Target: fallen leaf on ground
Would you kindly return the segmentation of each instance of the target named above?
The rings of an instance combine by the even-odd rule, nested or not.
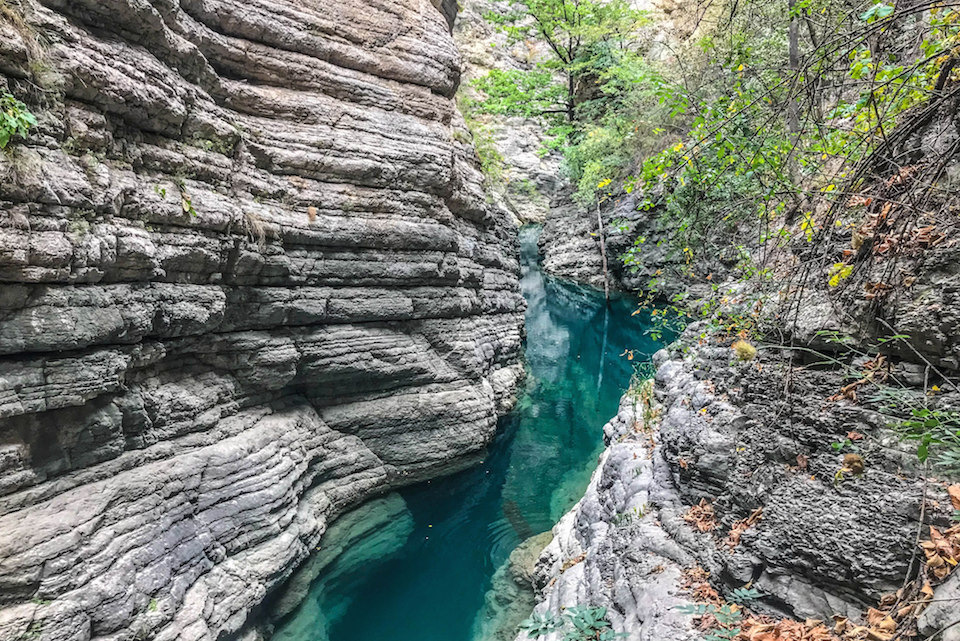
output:
[[[960,484],[955,484],[948,487],[947,490],[949,496],[953,507],[956,510],[960,510]]]
[[[763,508],[761,507],[755,510],[746,518],[736,522],[733,526],[727,538],[727,544],[731,550],[737,547],[744,532],[761,520]]]
[[[700,532],[708,532],[714,530],[717,526],[715,512],[713,506],[702,498],[699,504],[690,508],[683,518],[689,524],[693,526]]]

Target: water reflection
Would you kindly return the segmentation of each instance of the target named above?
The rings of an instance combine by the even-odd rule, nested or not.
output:
[[[310,586],[306,600],[273,638],[291,641],[471,641],[476,633],[489,638],[505,619],[512,637],[513,616],[496,604],[516,598],[497,599],[501,583],[510,581],[504,565],[512,551],[525,539],[549,529],[581,497],[602,446],[602,425],[614,414],[634,367],[661,346],[645,334],[650,318],[645,314],[631,315],[636,306],[629,300],[617,299],[606,304],[601,293],[548,277],[539,268],[536,245],[538,228],[522,229],[522,290],[528,302],[526,355],[530,381],[515,410],[502,419],[499,433],[482,465],[454,476],[407,489],[390,505],[363,521],[368,524],[381,518],[382,529],[358,527],[352,533],[367,531],[368,535],[350,538],[348,562],[328,562]],[[632,362],[622,355],[626,349],[635,350]],[[488,595],[495,576],[499,587]]]

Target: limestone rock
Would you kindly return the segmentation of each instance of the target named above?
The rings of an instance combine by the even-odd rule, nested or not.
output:
[[[694,598],[682,588],[681,572],[698,566],[709,572],[713,586],[723,594],[749,584],[765,595],[750,607],[769,616],[828,620],[835,614],[859,621],[883,594],[897,591],[907,574],[919,526],[924,481],[914,453],[890,432],[886,419],[868,402],[827,401],[843,378],[834,372],[804,367],[783,354],[766,350],[754,361],[738,362],[729,347],[703,344],[681,352],[662,350],[656,357],[656,407],[646,412],[633,394],[624,396],[619,414],[604,428],[607,447],[583,500],[554,527],[554,539],[540,558],[535,582],[541,592],[536,611],[560,613],[562,608],[576,605],[605,606],[615,629],[633,640],[668,641],[700,638],[691,627],[692,617],[672,609]],[[957,587],[953,578],[936,593],[948,605],[929,609],[919,623],[930,633],[954,619],[950,601]],[[858,432],[856,446],[865,466],[861,473],[840,473],[844,455],[831,444],[844,441],[850,432]],[[943,525],[949,522],[945,491],[931,483],[924,523]],[[702,500],[712,507],[717,525],[701,532],[683,518]],[[730,532],[757,510],[760,516],[731,543]],[[701,328],[692,324],[686,336],[698,336]],[[905,393],[923,397],[922,387]],[[780,392],[789,379],[790,396]]]
[[[19,20],[0,17],[0,84],[25,101],[40,125],[0,155],[0,638],[52,640],[200,639],[255,634],[244,628],[248,614],[306,558],[336,516],[386,489],[452,471],[476,459],[495,430],[497,413],[510,406],[517,380],[523,304],[519,291],[516,234],[505,213],[487,203],[474,151],[453,134],[461,124],[453,102],[461,62],[448,28],[455,3],[412,0],[322,2],[207,0],[24,0],[8,4]]]
[[[657,453],[651,451],[644,439],[624,439],[611,445],[603,454],[583,498],[553,529],[554,537],[541,556],[534,578],[541,595],[535,611],[560,616],[564,608],[579,605],[607,608],[608,618],[616,631],[626,633],[632,641],[673,641],[699,638],[688,615],[682,614],[676,607],[691,603],[690,599],[678,591],[683,569],[691,564],[694,557],[660,525],[660,519],[681,509],[682,502],[672,482],[668,465]],[[632,399],[625,398],[619,413],[605,428],[605,432],[632,433],[639,416]],[[562,630],[540,637],[546,641],[558,641],[565,636]],[[515,639],[522,641],[527,635],[522,631]]]

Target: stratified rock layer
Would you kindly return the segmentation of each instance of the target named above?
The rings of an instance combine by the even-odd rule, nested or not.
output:
[[[41,122],[26,141],[16,139],[0,158],[0,639],[217,639],[243,629],[249,612],[310,553],[333,517],[385,488],[451,471],[478,455],[495,430],[496,413],[509,405],[516,379],[522,309],[514,232],[485,200],[473,150],[454,137],[459,61],[440,3],[405,0],[340,1],[235,0],[24,0],[0,5],[0,85],[25,101]]]
[[[747,584],[763,595],[749,604],[754,611],[778,617],[828,620],[838,614],[862,624],[867,609],[876,605],[882,595],[896,592],[918,565],[913,555],[921,525],[949,525],[949,504],[942,484],[925,480],[912,448],[899,443],[874,403],[830,399],[839,380],[834,372],[805,365],[776,350],[762,350],[756,360],[739,362],[727,346],[702,345],[657,353],[656,401],[649,406],[635,393],[624,397],[619,414],[604,428],[607,446],[583,499],[554,527],[554,538],[538,562],[536,583],[540,591],[537,612],[559,614],[570,605],[606,606],[612,625],[633,641],[683,641],[704,637],[693,616],[679,607],[705,598],[688,589],[694,567],[707,571],[714,587],[724,596]],[[920,624],[931,633],[951,618],[935,606]],[[844,469],[844,456],[856,451],[863,469]],[[935,588],[946,601],[956,590],[956,580]],[[687,340],[705,328],[693,324],[686,333]],[[704,518],[691,508],[702,505],[712,514]],[[903,389],[919,402],[924,391]],[[544,641],[558,641],[563,634],[551,634]]]

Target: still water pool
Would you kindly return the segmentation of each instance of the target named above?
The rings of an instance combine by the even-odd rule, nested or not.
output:
[[[325,568],[309,586],[306,599],[278,628],[272,641],[490,641],[491,632],[506,615],[512,632],[516,620],[494,608],[500,587],[494,576],[522,540],[550,529],[583,493],[602,447],[602,427],[614,414],[636,365],[646,361],[661,345],[648,336],[649,314],[632,315],[637,306],[632,299],[618,298],[605,305],[602,293],[546,276],[539,268],[537,250],[538,227],[521,229],[522,289],[528,303],[526,353],[530,380],[514,411],[502,419],[498,435],[482,465],[443,479],[410,488],[374,502],[337,523],[326,539],[342,541],[339,549],[326,550],[316,562]],[[624,353],[633,350],[632,361]]]

